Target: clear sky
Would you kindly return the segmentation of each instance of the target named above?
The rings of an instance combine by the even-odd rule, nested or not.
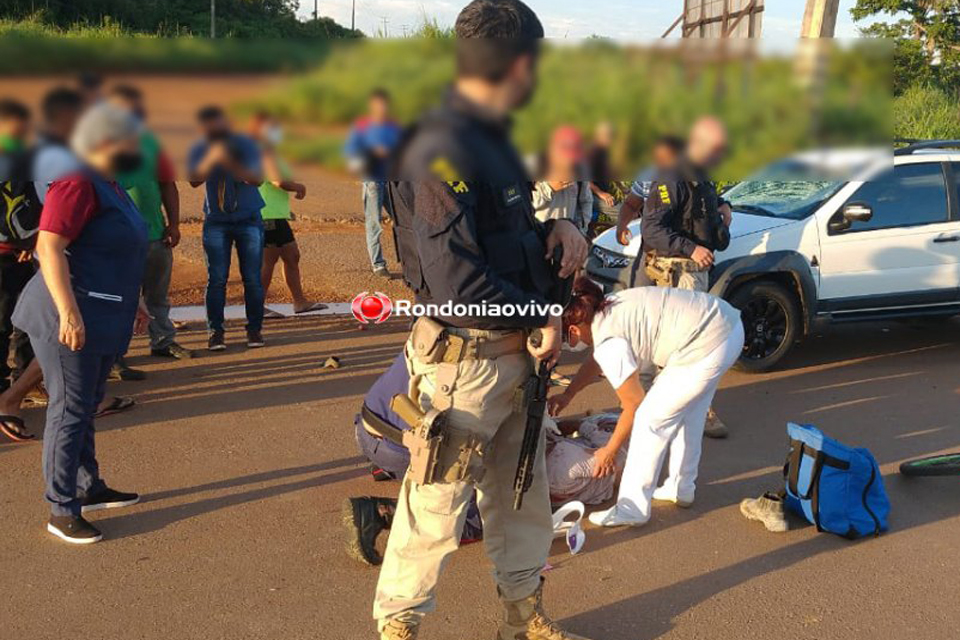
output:
[[[527,0],[544,22],[549,38],[580,38],[594,34],[624,40],[643,40],[659,37],[679,15],[682,9],[682,0]],[[436,19],[443,25],[452,25],[458,12],[469,0],[357,0],[357,27],[369,35],[375,35],[385,19],[389,36],[401,36],[405,29],[412,30],[422,21],[422,16]],[[805,2],[801,0],[767,0],[764,19],[764,39],[798,38]],[[352,0],[319,0],[319,12],[349,27]],[[842,0],[837,35],[843,38],[856,37],[857,29],[848,12],[856,0]],[[300,12],[304,17],[312,15],[314,0],[300,0]]]

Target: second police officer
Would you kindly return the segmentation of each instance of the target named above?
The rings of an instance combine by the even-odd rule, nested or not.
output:
[[[542,576],[553,534],[541,441],[534,480],[519,511],[513,509],[513,485],[524,433],[525,412],[516,394],[533,372],[533,358],[555,361],[562,343],[560,317],[539,313],[505,313],[528,304],[548,305],[560,278],[569,278],[584,262],[588,244],[572,223],[560,220],[545,227],[534,219],[529,179],[510,138],[510,113],[526,104],[534,94],[539,47],[545,31],[535,13],[520,0],[474,0],[457,19],[457,80],[440,107],[425,116],[406,136],[399,150],[391,193],[404,278],[422,303],[482,305],[489,313],[464,317],[438,314],[417,319],[406,346],[406,362],[413,379],[411,397],[424,410],[442,412],[446,419],[443,448],[430,482],[411,467],[403,481],[376,592],[374,614],[382,640],[414,640],[423,616],[434,609],[436,583],[446,560],[457,547],[474,486],[484,525],[484,542],[504,612],[497,635],[500,640],[576,640],[581,637],[563,631],[542,612]],[[527,340],[534,328],[543,331],[538,347]],[[557,246],[563,250],[561,265],[550,264]]]
[[[732,212],[729,204],[718,196],[717,188],[707,173],[722,160],[727,150],[727,135],[724,125],[714,117],[703,117],[693,124],[686,149],[673,168],[659,171],[651,186],[641,221],[642,242],[638,283],[646,276],[650,284],[709,292],[709,274],[715,260],[715,252],[724,250],[729,246]],[[715,438],[725,438],[729,432],[711,407],[703,435]],[[641,375],[646,387],[649,383],[649,371]]]

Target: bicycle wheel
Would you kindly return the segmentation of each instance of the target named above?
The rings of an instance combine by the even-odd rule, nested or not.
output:
[[[933,456],[910,461],[901,464],[900,469],[901,474],[908,476],[943,476],[960,475],[960,453]]]

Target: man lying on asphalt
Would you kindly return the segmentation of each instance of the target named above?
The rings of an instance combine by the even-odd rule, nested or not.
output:
[[[556,422],[545,417],[547,474],[551,501],[556,506],[576,499],[587,505],[595,505],[609,500],[615,493],[620,473],[601,477],[594,477],[594,452],[607,444],[617,420],[617,414],[599,414]],[[373,385],[366,396],[360,413],[355,418],[356,439],[362,455],[371,463],[371,473],[375,482],[401,479],[409,466],[410,454],[401,442],[402,432],[410,428],[390,407],[391,399],[396,395],[409,393],[409,377],[402,352]],[[369,496],[349,498],[343,503],[343,519],[347,532],[347,552],[356,559],[369,565],[379,565],[382,559],[375,546],[379,533],[390,528],[396,507],[396,499]],[[468,508],[468,515],[461,537],[461,546],[482,539],[482,524],[474,495]],[[622,471],[626,458],[626,449],[618,454],[617,466]],[[570,438],[575,433],[580,437]]]

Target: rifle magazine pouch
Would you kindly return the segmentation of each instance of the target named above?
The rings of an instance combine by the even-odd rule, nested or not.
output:
[[[488,445],[471,433],[454,429],[448,425],[439,455],[436,474],[437,482],[465,482],[476,483],[481,481],[485,475],[484,456],[487,451]]]
[[[410,337],[410,344],[415,358],[426,364],[434,364],[442,360],[445,345],[442,339],[445,329],[441,324],[427,317],[420,317],[414,324]]]
[[[514,393],[513,404],[514,413],[521,414],[525,414],[536,392],[537,384],[537,376],[531,376],[522,384],[517,387]]]

